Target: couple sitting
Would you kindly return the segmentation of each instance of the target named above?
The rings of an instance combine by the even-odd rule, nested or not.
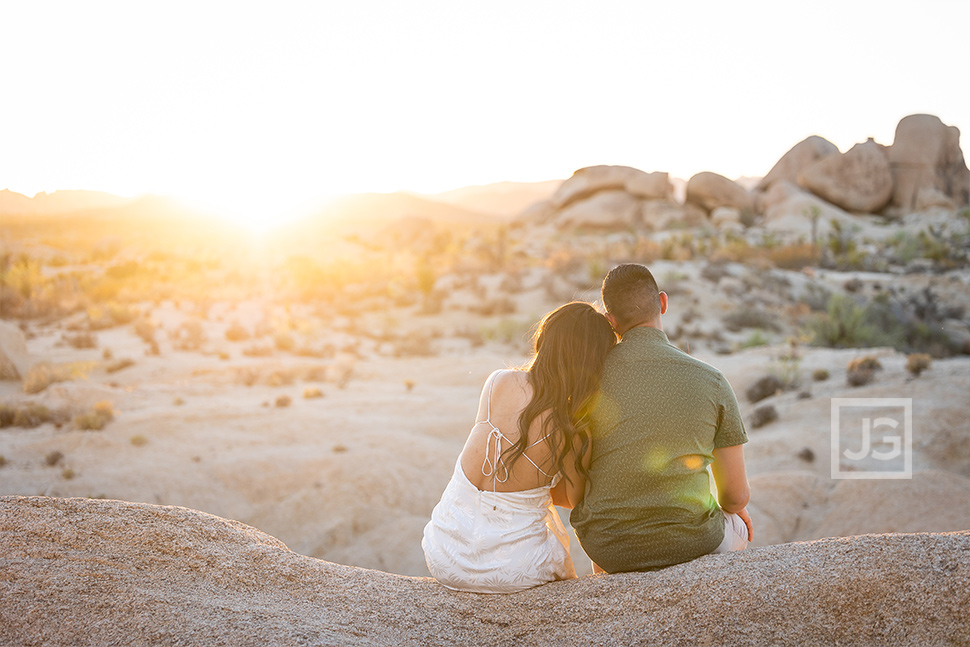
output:
[[[448,589],[487,593],[508,593],[576,576],[568,548],[568,538],[553,504],[572,509],[570,521],[596,572],[648,571],[687,561],[709,553],[744,549],[753,533],[746,507],[749,495],[742,446],[747,440],[734,391],[719,371],[671,346],[662,330],[661,317],[667,310],[667,298],[645,265],[625,264],[612,269],[601,287],[606,317],[586,303],[569,303],[544,317],[535,336],[535,354],[526,370],[496,370],[485,382],[475,423],[456,464],[454,474],[425,529],[422,544],[431,574]],[[716,485],[717,499],[711,493],[708,465]]]

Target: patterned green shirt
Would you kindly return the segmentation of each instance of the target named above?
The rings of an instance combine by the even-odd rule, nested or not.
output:
[[[608,572],[645,571],[685,562],[714,551],[724,538],[724,518],[711,491],[708,466],[713,460],[713,450],[748,442],[734,392],[720,371],[672,346],[663,331],[646,326],[629,330],[607,358],[602,384],[602,395],[592,415],[592,457],[584,500],[571,512],[570,521],[586,553],[596,563]]]

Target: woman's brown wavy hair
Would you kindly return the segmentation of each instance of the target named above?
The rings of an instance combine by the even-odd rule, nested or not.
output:
[[[576,456],[576,467],[580,474],[586,474],[582,458],[590,444],[589,415],[598,392],[603,367],[607,354],[616,343],[617,338],[608,320],[591,305],[584,302],[571,302],[547,314],[540,322],[533,337],[534,355],[525,369],[533,392],[532,398],[519,417],[519,439],[502,453],[510,468],[529,446],[528,431],[533,421],[548,410],[551,414],[542,422],[541,435],[545,436],[553,458],[553,475],[563,470],[565,458],[578,438],[581,451]]]

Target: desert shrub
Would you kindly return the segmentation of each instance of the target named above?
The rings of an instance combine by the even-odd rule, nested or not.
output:
[[[135,363],[133,359],[127,358],[121,358],[106,365],[105,369],[107,373],[114,373],[134,365]]]
[[[882,369],[881,364],[876,357],[869,356],[865,356],[860,358],[856,358],[850,361],[847,367],[847,385],[855,387],[862,386],[872,382],[876,371]]]
[[[0,454],[0,467],[2,467],[6,465],[8,461],[4,455]]]
[[[922,372],[930,367],[932,360],[930,354],[920,353],[914,353],[907,356],[906,370],[915,377],[918,377]]]
[[[760,328],[765,330],[780,331],[780,326],[777,320],[777,316],[758,307],[742,306],[733,310],[722,317],[722,321],[727,329],[733,332],[737,332],[744,328]]]
[[[778,268],[794,270],[799,270],[809,266],[814,266],[818,264],[820,257],[820,251],[817,246],[810,243],[799,243],[797,244],[775,247],[767,251],[768,259]]]
[[[826,314],[816,316],[809,320],[808,327],[813,344],[837,348],[853,348],[886,345],[887,337],[879,328],[871,322],[866,309],[860,306],[850,297],[838,293],[830,297]]]
[[[74,478],[76,474],[74,470],[66,467],[62,470],[61,474],[62,478],[66,480],[70,480]]]
[[[97,338],[89,332],[83,332],[73,335],[63,335],[62,340],[70,346],[76,349],[92,349],[98,347]]]
[[[253,344],[245,348],[244,348],[242,352],[244,356],[253,357],[263,357],[272,356],[274,353],[273,346]]]
[[[275,406],[279,408],[284,408],[290,406],[292,402],[290,396],[285,395],[281,395],[276,398],[275,402]]]
[[[10,426],[29,428],[33,428],[45,423],[54,421],[54,415],[47,407],[37,403],[27,403],[15,408]]]
[[[237,382],[246,386],[252,386],[257,383],[260,377],[260,370],[254,367],[243,367],[236,370],[235,376]]]
[[[486,300],[471,310],[483,316],[491,316],[496,315],[513,314],[518,310],[515,301],[509,297],[505,296],[501,296],[495,298]]]
[[[805,447],[796,454],[799,459],[805,462],[810,463],[814,462],[815,458],[815,452],[811,448]]]
[[[395,357],[430,356],[434,354],[431,336],[424,334],[412,334],[395,341],[394,346],[393,353]]]
[[[728,263],[724,261],[717,262],[710,262],[702,268],[700,275],[702,278],[715,284],[719,283],[721,279],[726,276],[730,276],[730,271],[728,268]]]
[[[314,387],[305,387],[303,394],[304,399],[313,399],[325,397],[323,393],[320,388]]]
[[[185,404],[185,400],[181,397],[175,397],[173,401],[173,405],[176,406],[181,406]]]
[[[274,345],[279,351],[289,352],[293,351],[295,347],[295,341],[292,335],[287,332],[278,332],[274,334]]]
[[[130,441],[133,446],[138,447],[144,446],[148,443],[148,439],[144,436],[139,434],[131,437]]]
[[[45,465],[52,467],[56,465],[64,458],[64,454],[60,451],[54,450],[45,455]]]
[[[248,340],[251,336],[247,330],[240,324],[236,321],[233,321],[228,327],[225,333],[226,340],[235,342]]]
[[[763,405],[753,410],[750,420],[750,424],[752,428],[760,428],[778,419],[778,413],[776,409],[773,405]]]
[[[53,364],[42,362],[33,366],[24,380],[23,385],[24,392],[30,394],[38,393],[44,390],[53,383],[85,378],[88,372],[94,365],[89,362],[80,362],[65,364]]]
[[[103,349],[102,355],[102,359],[107,361],[113,359],[113,351],[109,348],[107,347]]]
[[[812,376],[814,381],[826,381],[830,376],[830,372],[826,369],[821,368],[814,370]]]
[[[322,382],[326,381],[327,375],[326,366],[320,365],[307,368],[304,372],[303,379],[307,381]]]
[[[134,325],[134,330],[137,336],[142,339],[146,343],[153,343],[155,340],[155,335],[157,327],[152,321],[146,318],[139,318]]]
[[[295,370],[291,369],[281,369],[273,371],[267,378],[266,383],[272,387],[278,387],[287,386],[292,385],[296,377]]]
[[[746,339],[741,342],[741,348],[748,348],[764,346],[769,344],[770,342],[761,329],[754,329]]]
[[[14,406],[4,403],[0,403],[0,428],[12,427],[16,412],[16,408]]]
[[[745,393],[749,401],[753,403],[758,402],[775,394],[785,388],[782,382],[776,375],[770,374],[764,376],[759,379],[748,388]]]
[[[82,430],[101,430],[110,422],[114,419],[115,415],[112,403],[106,401],[102,401],[95,404],[93,408],[89,411],[76,415],[73,422],[76,428]]]
[[[882,369],[882,366],[877,357],[871,356],[864,356],[859,358],[855,358],[849,362],[847,366],[848,370],[871,370],[873,371]]]

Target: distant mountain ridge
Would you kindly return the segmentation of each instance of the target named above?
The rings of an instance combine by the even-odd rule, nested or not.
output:
[[[0,214],[20,215],[37,214],[57,214],[117,207],[131,203],[136,199],[119,196],[104,192],[81,190],[57,190],[52,193],[40,192],[32,197],[5,189],[0,192]]]

